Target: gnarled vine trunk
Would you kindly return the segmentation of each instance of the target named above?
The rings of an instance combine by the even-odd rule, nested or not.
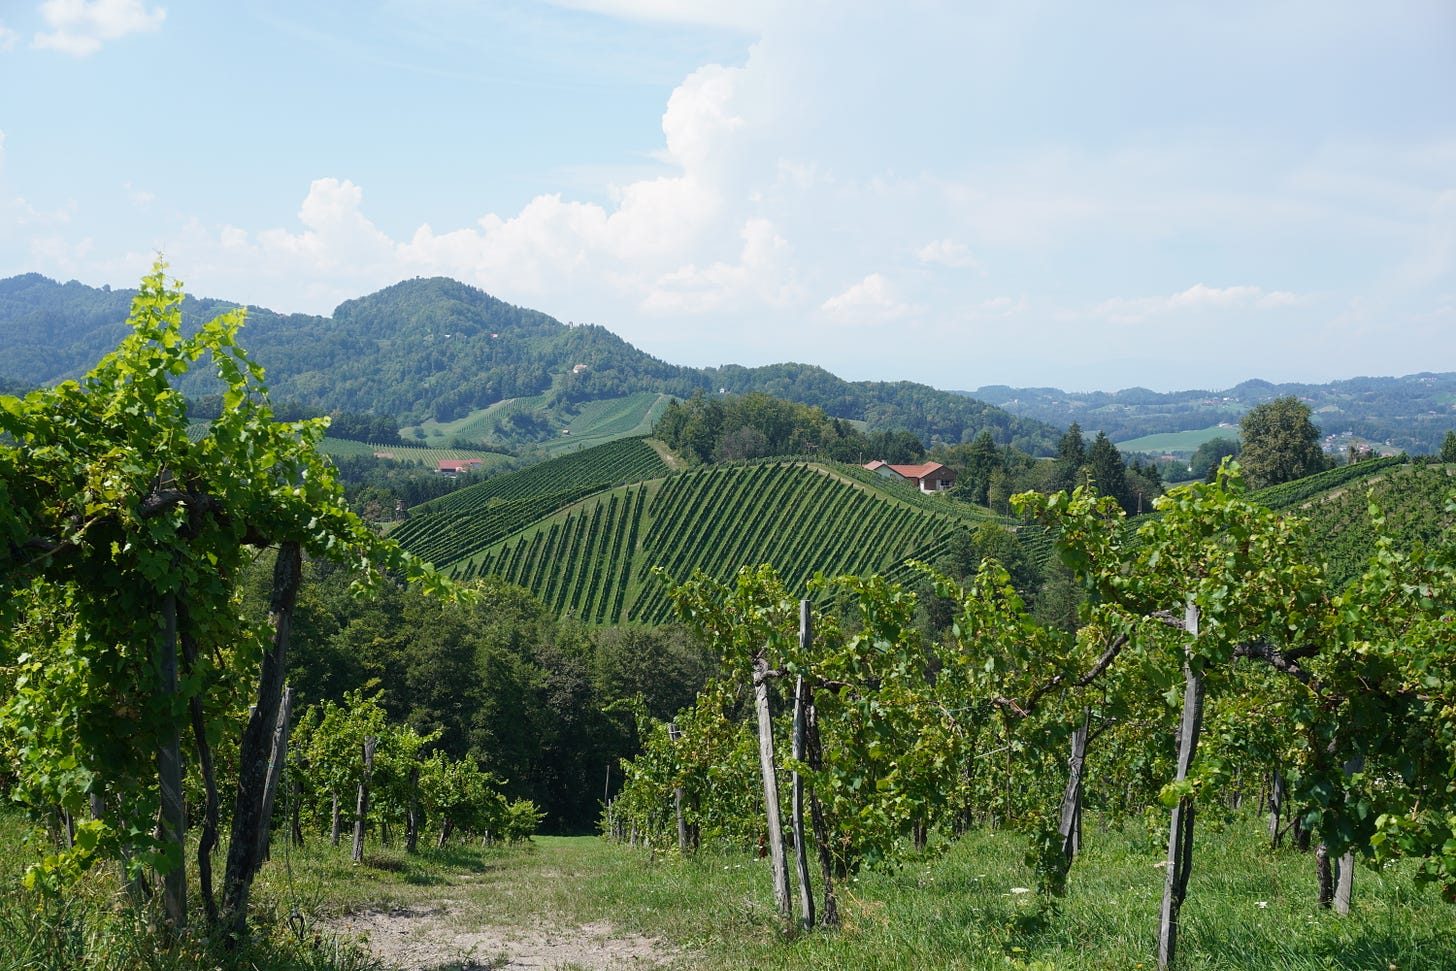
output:
[[[263,657],[256,700],[244,731],[239,753],[239,776],[224,883],[222,923],[227,934],[236,941],[246,933],[247,906],[252,882],[262,864],[268,825],[270,762],[283,696],[287,652],[294,609],[302,575],[301,545],[292,542],[281,545],[275,567],[270,613],[273,630],[272,644]]]

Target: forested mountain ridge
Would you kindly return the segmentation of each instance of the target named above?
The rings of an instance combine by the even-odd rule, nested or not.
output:
[[[560,418],[584,403],[651,391],[675,395],[763,392],[822,408],[832,417],[865,422],[870,429],[909,429],[927,444],[968,442],[982,431],[1034,454],[1050,454],[1061,430],[960,395],[909,382],[849,382],[813,365],[787,363],[751,368],[734,365],[697,369],[670,364],[642,352],[599,325],[562,323],[545,314],[507,304],[473,287],[445,278],[415,278],[341,304],[330,317],[280,313],[252,306],[241,341],[266,369],[274,398],[326,410],[388,414],[404,425],[426,421],[449,422],[508,399],[539,398],[539,437],[559,435]],[[35,273],[0,280],[0,381],[40,386],[76,376],[117,343],[134,292],[55,282]],[[232,305],[223,301],[188,299],[183,317],[194,326]],[[199,395],[211,390],[198,378],[186,390]]]
[[[1292,383],[1275,384],[1261,380],[1249,380],[1222,391],[1192,390],[1161,393],[1142,388],[1074,393],[1055,388],[1015,388],[998,384],[960,393],[1004,408],[1014,414],[1064,426],[1076,422],[1087,432],[1103,431],[1117,443],[1152,434],[1199,429],[1226,423],[1234,426],[1252,407],[1287,395],[1298,398],[1310,407],[1313,420],[1327,436],[1345,436],[1383,444],[1415,454],[1436,453],[1446,432],[1456,424],[1456,372],[1422,373],[1397,377],[1359,377],[1322,384]]]

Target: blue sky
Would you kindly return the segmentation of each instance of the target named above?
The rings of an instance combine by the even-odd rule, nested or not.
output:
[[[1248,378],[1307,381],[1456,369],[1456,6],[1449,1],[1135,3],[811,0],[311,1],[9,0],[0,7],[0,277],[31,271],[96,285],[133,286],[160,250],[190,292],[293,312],[329,313],[338,303],[412,276],[447,275],[567,321],[599,323],[656,356],[684,365],[811,361],[850,379],[908,379],[959,390],[1000,383],[1080,390],[1222,388]]]

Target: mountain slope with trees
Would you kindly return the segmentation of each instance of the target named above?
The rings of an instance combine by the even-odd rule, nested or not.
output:
[[[445,278],[416,278],[341,304],[330,318],[249,308],[245,339],[256,359],[266,368],[275,399],[316,409],[392,416],[402,426],[428,421],[452,422],[506,400],[536,398],[529,412],[513,418],[512,444],[555,438],[585,404],[648,392],[678,395],[762,392],[824,409],[831,417],[864,422],[871,429],[910,430],[928,445],[969,441],[982,431],[1034,454],[1048,454],[1059,432],[1050,426],[959,395],[910,382],[849,382],[813,365],[786,363],[751,369],[736,365],[699,369],[671,365],[642,352],[599,325],[562,323],[544,314],[502,302],[477,289]],[[73,281],[62,285],[34,273],[0,281],[0,380],[39,387],[75,376],[118,341],[133,291],[96,289]],[[200,321],[232,304],[189,298],[183,306],[184,322]],[[203,376],[193,376],[182,388],[194,397],[217,391]]]

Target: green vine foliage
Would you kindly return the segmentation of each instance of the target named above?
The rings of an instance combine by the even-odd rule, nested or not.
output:
[[[90,834],[32,871],[32,883],[53,884],[96,860],[125,854],[133,866],[172,870],[181,864],[179,845],[153,835],[159,803],[156,763],[158,748],[189,727],[190,705],[201,704],[206,745],[235,732],[267,643],[265,632],[241,619],[234,594],[245,563],[257,548],[288,542],[354,569],[365,585],[387,571],[440,587],[423,568],[348,512],[330,463],[316,450],[328,421],[278,422],[270,410],[262,373],[236,342],[244,311],[229,312],[189,332],[183,327],[180,289],[159,259],[133,301],[126,339],[85,377],[18,397],[0,397],[0,665],[7,680],[2,740],[19,767],[16,793],[42,813],[56,806],[79,817],[93,799],[104,811],[86,825]],[[223,407],[201,438],[189,439],[185,401],[173,383],[204,359],[221,383]],[[181,644],[181,662],[174,690],[167,674],[169,648]],[[49,622],[65,635],[38,639],[33,633]]]
[[[1287,783],[1286,805],[1336,856],[1350,850],[1376,863],[1413,857],[1421,876],[1456,897],[1456,548],[1449,534],[1430,547],[1396,548],[1377,507],[1370,515],[1372,546],[1360,576],[1338,591],[1309,551],[1306,525],[1298,516],[1268,510],[1247,496],[1236,462],[1228,462],[1212,481],[1172,490],[1135,529],[1112,503],[1089,489],[1016,499],[1022,511],[1050,526],[1059,554],[1088,590],[1075,635],[1034,622],[1002,567],[989,559],[963,586],[921,567],[937,596],[955,604],[950,632],[934,643],[916,629],[914,595],[878,577],[817,578],[811,589],[837,612],[815,611],[815,636],[806,650],[797,640],[797,602],[770,567],[745,568],[727,585],[700,575],[670,591],[679,615],[723,654],[723,677],[668,729],[667,724],[642,721],[643,754],[626,765],[627,782],[613,812],[665,847],[673,842],[673,789],[688,793],[686,814],[732,840],[751,842],[758,827],[755,739],[747,700],[756,659],[765,662],[773,682],[779,765],[800,772],[825,811],[829,848],[841,871],[901,860],[930,829],[948,837],[967,825],[1012,825],[1028,836],[1027,862],[1050,897],[1065,891],[1070,861],[1054,808],[1061,803],[1069,738],[1084,719],[1094,739],[1083,779],[1085,806],[1119,817],[1145,815],[1160,801],[1196,800],[1204,825],[1214,825],[1276,770]],[[1208,698],[1197,755],[1186,778],[1172,784],[1185,668],[1203,672]],[[812,688],[824,758],[818,768],[788,758],[790,686],[800,676]],[[1197,636],[1183,625],[1188,604],[1198,607]]]
[[[1285,776],[1296,812],[1336,856],[1350,849],[1377,863],[1414,856],[1422,876],[1456,898],[1456,752],[1450,727],[1456,710],[1456,632],[1456,557],[1449,532],[1434,546],[1397,549],[1377,506],[1370,509],[1371,548],[1362,573],[1338,594],[1333,592],[1322,563],[1310,559],[1301,519],[1268,511],[1245,497],[1237,463],[1227,461],[1214,482],[1174,490],[1157,502],[1158,513],[1131,535],[1105,527],[1092,496],[1025,497],[1025,507],[1057,526],[1069,558],[1100,596],[1106,616],[1132,636],[1134,663],[1174,693],[1173,669],[1184,657],[1210,677],[1204,741],[1190,778],[1164,798],[1193,795],[1208,805],[1243,773],[1278,770]],[[1200,633],[1193,639],[1169,621],[1190,600],[1201,611]]]

